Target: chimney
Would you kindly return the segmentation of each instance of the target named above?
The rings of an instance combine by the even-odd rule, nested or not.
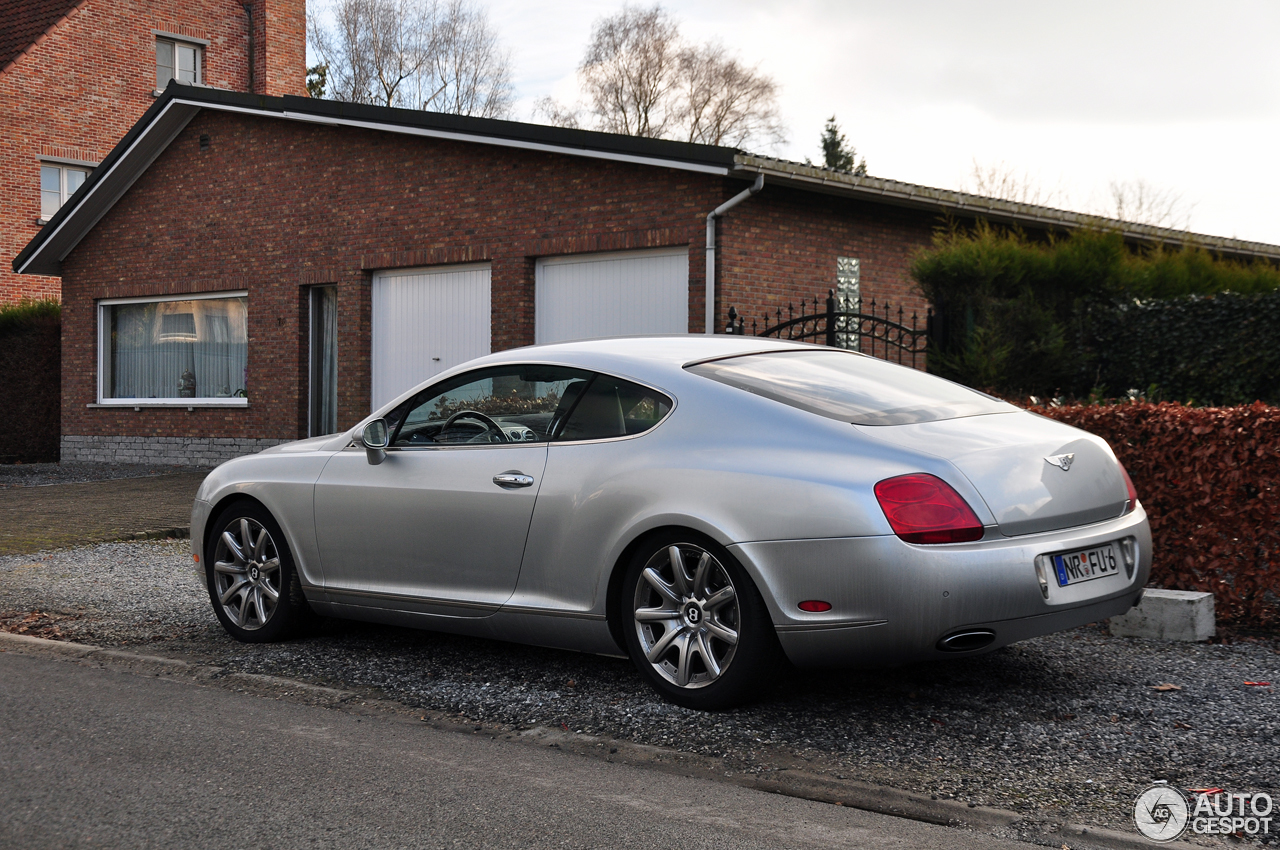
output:
[[[305,0],[251,0],[244,4],[247,13],[251,13],[253,27],[248,43],[251,64],[248,76],[250,89],[254,93],[270,95],[306,95],[306,7]]]

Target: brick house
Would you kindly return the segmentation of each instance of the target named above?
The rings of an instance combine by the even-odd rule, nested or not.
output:
[[[57,276],[18,276],[9,269],[11,260],[82,183],[139,117],[148,109],[171,78],[209,87],[267,94],[305,94],[305,0],[195,0],[181,4],[168,0],[0,0],[0,195],[5,201],[0,207],[0,304],[31,298],[60,297]]]
[[[279,442],[344,429],[421,380],[482,353],[539,342],[615,334],[723,330],[730,304],[753,317],[839,286],[923,317],[926,305],[907,274],[912,253],[928,243],[941,218],[981,216],[1030,228],[1070,228],[1091,222],[1074,214],[752,156],[733,149],[293,97],[260,97],[172,84],[117,145],[84,187],[13,261],[15,272],[63,276],[62,458],[209,463]],[[1280,257],[1277,246],[1195,236],[1224,255]],[[1115,222],[1131,239],[1178,244],[1188,234]],[[707,258],[708,214],[733,197],[739,202],[715,221],[715,259]]]

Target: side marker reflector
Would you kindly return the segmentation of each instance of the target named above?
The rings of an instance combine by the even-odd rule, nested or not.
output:
[[[819,613],[828,611],[832,609],[832,605],[828,602],[817,600],[809,600],[800,602],[798,606],[801,610],[812,613]]]

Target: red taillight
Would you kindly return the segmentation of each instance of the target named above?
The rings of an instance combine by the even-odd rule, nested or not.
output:
[[[966,542],[980,539],[985,534],[981,522],[960,495],[944,481],[930,474],[916,473],[883,480],[875,485],[875,495],[895,534],[905,541],[920,544],[933,544]]]
[[[1138,503],[1138,497],[1133,483],[1123,464],[1117,461],[1120,468],[1127,491],[1127,501],[1121,515],[1126,514],[1134,510]]]

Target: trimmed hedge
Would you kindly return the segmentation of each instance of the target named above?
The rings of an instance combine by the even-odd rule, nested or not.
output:
[[[1020,232],[980,222],[972,228],[953,227],[936,235],[933,246],[914,257],[911,272],[934,308],[934,332],[928,357],[929,371],[971,386],[991,386],[1006,393],[1085,397],[1099,385],[1102,351],[1095,337],[1100,330],[1124,333],[1117,325],[1116,304],[1231,292],[1255,296],[1280,290],[1280,269],[1262,260],[1248,263],[1221,259],[1200,248],[1133,250],[1118,232],[1085,230],[1033,239]],[[1123,362],[1112,363],[1107,389],[1119,392],[1153,383],[1122,371]],[[1277,334],[1255,339],[1249,330],[1215,327],[1214,333],[1230,333],[1239,340],[1233,351],[1244,351],[1250,341],[1260,347]],[[1209,340],[1189,332],[1181,337],[1189,347],[1182,353],[1202,351]],[[1241,388],[1241,403],[1256,400]],[[1205,401],[1218,397],[1201,394],[1192,396]]]
[[[56,300],[27,301],[0,309],[0,408],[4,413],[0,418],[0,463],[56,462],[59,458],[60,430],[61,308]]]
[[[1133,388],[1144,392],[1148,400],[1175,399],[1190,403],[1236,405],[1260,400],[1280,404],[1280,290],[1252,296],[1231,293],[1125,304],[1116,308],[1091,311],[1091,346],[1098,362],[1096,383],[1107,394],[1120,395]]]
[[[1175,403],[1122,403],[1118,404],[1028,408],[1034,412],[1086,430],[1107,440],[1132,477],[1141,501],[1150,516],[1153,535],[1154,561],[1151,584],[1164,588],[1213,592],[1219,621],[1253,627],[1276,627],[1280,616],[1280,409],[1259,403],[1233,408],[1194,408]]]

